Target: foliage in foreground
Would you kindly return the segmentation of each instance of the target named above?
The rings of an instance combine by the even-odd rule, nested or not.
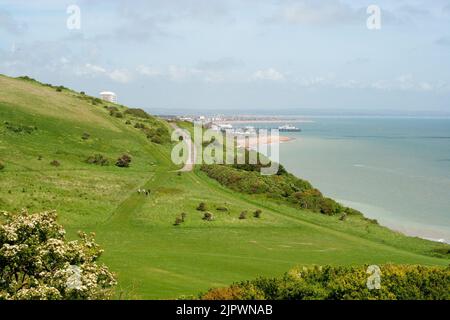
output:
[[[80,240],[72,241],[65,241],[65,230],[56,221],[57,216],[55,212],[47,212],[32,214],[24,211],[19,214],[4,213],[4,223],[0,224],[0,299],[17,300],[42,299],[106,299],[112,295],[116,281],[106,266],[96,263],[103,252],[95,242],[92,235],[80,233]]]
[[[256,280],[238,283],[225,288],[212,289],[205,293],[200,295],[200,299],[209,300],[321,300],[424,300],[450,300],[450,267],[430,267],[410,265],[385,265],[381,267],[380,289],[368,289],[367,282],[371,275],[366,272],[368,266],[352,267],[334,267],[330,266],[307,268],[298,268],[290,271],[281,278],[260,278]]]

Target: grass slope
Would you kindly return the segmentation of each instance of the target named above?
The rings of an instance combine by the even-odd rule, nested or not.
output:
[[[334,217],[328,217],[303,211],[256,196],[239,194],[223,187],[198,170],[179,175],[170,160],[171,146],[151,143],[141,131],[124,123],[128,119],[133,123],[138,119],[112,117],[102,105],[95,105],[75,92],[65,89],[60,92],[32,81],[20,80],[0,76],[0,161],[6,165],[0,173],[0,210],[14,211],[26,207],[33,211],[57,209],[61,222],[73,238],[78,230],[96,232],[98,242],[105,248],[104,261],[119,276],[118,298],[173,298],[183,295],[195,294],[213,287],[226,286],[233,282],[263,276],[277,276],[297,265],[329,264],[342,265],[399,263],[437,265],[448,265],[449,260],[424,255],[440,245],[418,239],[406,237],[356,218],[343,222]],[[123,153],[131,154],[133,160],[129,168],[119,168],[113,165],[102,167],[84,163],[87,157],[99,152],[113,161]],[[196,208],[199,202],[206,202],[216,221],[205,222]],[[240,211],[263,209],[262,219],[238,219]],[[36,126],[37,131],[16,133],[6,128],[4,121],[19,126]],[[186,222],[176,228],[172,224],[181,212],[187,212]],[[151,189],[151,195],[146,197],[135,192],[139,188]],[[231,210],[227,213],[215,210],[220,206],[226,206]],[[48,163],[58,160],[61,165],[55,168]],[[83,133],[89,133],[89,139],[82,140]]]

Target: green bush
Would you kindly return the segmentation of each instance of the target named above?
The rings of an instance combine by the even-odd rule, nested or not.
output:
[[[262,194],[268,197],[285,201],[290,203],[300,208],[322,213],[328,215],[332,215],[339,214],[347,209],[333,200],[325,197],[307,181],[300,179],[289,173],[285,173],[277,175],[265,176],[261,175],[259,171],[251,169],[251,165],[245,166],[239,169],[235,166],[219,165],[203,165],[201,168],[209,177],[214,179],[223,185],[235,191],[250,194]]]
[[[59,167],[61,165],[59,161],[58,160],[54,160],[50,162],[50,166],[51,165],[55,167]]]
[[[261,218],[262,212],[262,210],[258,209],[253,213],[253,216],[256,218]]]
[[[205,212],[203,217],[202,219],[206,221],[213,221],[214,219],[214,218],[213,214],[209,212]]]
[[[256,280],[237,283],[228,288],[212,289],[206,293],[200,295],[200,299],[228,299],[224,293],[231,291],[239,294],[229,295],[229,299],[244,300],[257,299],[276,300],[450,300],[450,267],[433,267],[410,265],[380,265],[380,289],[369,289],[368,284],[370,274],[367,265],[356,267],[342,267],[330,266],[306,268],[295,268],[280,278],[260,278]]]
[[[206,203],[202,202],[198,205],[197,210],[200,211],[207,211],[208,209]]]
[[[84,140],[88,140],[90,138],[90,134],[86,132],[84,134],[83,132],[82,139]]]
[[[147,119],[151,118],[149,114],[147,114],[144,110],[137,108],[130,108],[125,111],[125,114],[131,115],[135,117],[146,119]]]
[[[5,167],[5,166],[0,160],[0,171],[4,169]]]
[[[125,154],[123,155],[117,159],[116,164],[117,167],[126,168],[128,168],[132,160],[132,158],[128,155]]]
[[[247,218],[247,213],[248,212],[244,211],[240,213],[239,218],[241,220],[243,220]]]
[[[108,159],[102,155],[100,154],[94,154],[96,155],[89,156],[85,161],[86,163],[98,165],[102,166],[106,166],[110,163]]]

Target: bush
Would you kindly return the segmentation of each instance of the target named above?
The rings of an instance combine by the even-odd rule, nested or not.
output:
[[[6,217],[5,223],[0,225],[0,296],[0,300],[89,300],[106,299],[112,297],[116,281],[106,266],[97,263],[103,251],[95,242],[93,236],[83,233],[79,233],[80,240],[68,242],[65,238],[65,230],[56,221],[57,216],[55,212],[47,212],[32,214],[25,211],[19,214],[13,214],[5,213]]]
[[[175,219],[174,226],[178,226],[183,222],[182,218],[178,217]]]
[[[132,158],[128,155],[125,154],[123,155],[117,159],[116,164],[116,166],[124,168],[130,167],[129,166],[132,160]]]
[[[59,167],[61,165],[59,161],[57,160],[52,160],[54,161],[50,162],[50,166],[51,165],[55,167]]]
[[[200,211],[207,211],[208,208],[207,207],[206,203],[202,202],[198,205],[197,210]]]
[[[182,214],[181,212],[181,218],[182,222],[185,222],[185,220],[187,216],[187,214],[183,212]]]
[[[86,163],[98,165],[102,166],[106,166],[109,165],[109,159],[100,154],[94,154],[96,155],[89,156],[85,161]]]
[[[5,166],[0,160],[0,171],[4,169],[5,167]]]
[[[256,218],[261,218],[262,212],[262,210],[258,209],[253,213],[253,216]]]
[[[247,213],[248,212],[244,211],[240,213],[239,219],[242,220],[246,219],[247,217]]]
[[[370,274],[367,273],[368,265],[357,267],[338,267],[330,266],[306,268],[295,268],[280,278],[260,278],[256,280],[237,283],[228,288],[213,289],[204,294],[200,295],[200,299],[227,299],[252,300],[256,299],[279,300],[404,300],[450,300],[450,267],[431,267],[411,265],[388,265],[380,266],[381,275],[380,282],[380,289],[369,289],[367,285]],[[237,294],[224,294],[232,292]]]
[[[131,121],[130,120],[126,120],[125,124],[127,125],[131,125]]]
[[[125,113],[126,114],[141,118],[146,119],[152,118],[143,110],[138,108],[130,108],[126,110]]]
[[[82,139],[84,140],[88,140],[90,138],[90,134],[85,132],[84,134],[83,132]]]
[[[219,208],[218,206],[216,210],[219,211],[223,212],[227,212],[230,210],[226,207],[224,207],[220,206]]]
[[[213,214],[209,212],[205,212],[203,217],[202,219],[206,221],[213,221],[214,219],[214,218]]]

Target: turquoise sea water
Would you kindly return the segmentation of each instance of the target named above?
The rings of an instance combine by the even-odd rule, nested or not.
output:
[[[450,119],[420,118],[311,118],[311,123],[300,123],[290,122],[303,130],[299,133],[281,133],[296,139],[280,145],[280,162],[290,171],[300,177],[308,180],[326,195],[363,212],[366,216],[377,219],[381,224],[410,235],[450,241]],[[281,124],[251,124],[256,127],[276,127]]]

